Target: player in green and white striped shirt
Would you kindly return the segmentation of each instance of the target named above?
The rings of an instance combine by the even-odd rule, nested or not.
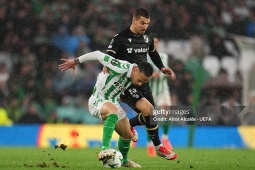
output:
[[[122,108],[119,103],[121,93],[132,84],[140,86],[144,83],[148,82],[150,77],[152,76],[153,70],[152,66],[147,62],[143,62],[137,65],[136,64],[132,64],[126,61],[114,59],[114,58],[106,54],[99,51],[95,51],[90,53],[85,54],[75,59],[60,59],[64,61],[64,63],[59,65],[59,69],[62,71],[72,68],[75,70],[75,65],[89,60],[98,60],[102,64],[109,70],[109,74],[104,73],[102,72],[98,75],[96,84],[94,88],[93,93],[89,99],[89,110],[92,115],[101,119],[104,120],[103,134],[102,145],[102,151],[98,154],[98,159],[103,161],[113,155],[103,150],[110,148],[110,142],[114,129],[120,136],[118,144],[118,148],[122,154],[124,159],[123,166],[133,167],[137,168],[141,166],[132,161],[128,160],[127,155],[129,150],[131,139],[134,141],[137,141],[137,134],[133,134],[130,129],[130,124],[125,112]]]
[[[149,82],[153,97],[154,97],[155,105],[156,107],[165,109],[169,109],[169,106],[171,106],[171,101],[170,92],[168,84],[168,80],[166,80],[170,77],[164,74],[154,65],[153,66],[154,72],[152,77]],[[167,124],[171,122],[164,122],[166,123],[162,125],[163,131],[162,140],[163,144],[167,149],[172,150],[172,146],[169,139],[168,140],[169,124]],[[149,156],[156,156],[156,152],[155,152],[153,144],[151,141],[150,137],[148,136],[147,152]],[[168,66],[168,56],[166,53],[158,52],[161,58],[162,62],[164,66]],[[159,50],[160,42],[158,38],[154,36],[154,45],[157,51]],[[150,58],[151,57],[147,57],[149,63],[153,63]],[[175,79],[175,75],[174,74],[171,78],[171,79]]]

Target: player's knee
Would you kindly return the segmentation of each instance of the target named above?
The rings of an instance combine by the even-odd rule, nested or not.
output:
[[[109,112],[107,113],[101,113],[101,116],[103,120],[107,120],[105,119],[111,114],[115,114],[119,116],[119,113],[113,112]]]
[[[119,115],[120,113],[119,109],[116,107],[112,107],[108,109],[108,114],[115,114]]]
[[[131,133],[124,133],[121,135],[122,139],[128,140],[126,139],[132,139],[134,135],[133,135],[131,131],[129,132]]]
[[[144,116],[148,116],[152,115],[154,109],[153,105],[149,104],[149,105],[143,107],[143,110],[142,108],[141,112],[143,115]]]
[[[119,116],[119,112],[120,113],[118,109],[110,109],[106,111],[101,113],[101,116],[104,121],[110,114],[115,114]]]

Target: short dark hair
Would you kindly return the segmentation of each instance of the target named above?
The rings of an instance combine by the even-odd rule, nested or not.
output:
[[[145,76],[150,77],[152,76],[153,72],[153,68],[151,64],[147,62],[142,62],[138,64],[139,71],[142,73],[144,73]]]
[[[138,8],[138,10],[137,8],[133,14],[133,18],[139,19],[141,17],[146,17],[144,18],[148,19],[150,18],[150,14],[149,13],[146,9],[142,8]]]

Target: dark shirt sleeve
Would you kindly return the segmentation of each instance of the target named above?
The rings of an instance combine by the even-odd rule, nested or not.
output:
[[[152,61],[158,68],[159,70],[163,69],[161,68],[164,67],[163,63],[158,52],[157,53],[156,48],[154,51],[150,51],[149,54],[150,57]]]
[[[151,37],[152,42],[151,43],[149,48],[149,52],[148,52],[150,57],[152,61],[155,65],[156,66],[157,66],[160,71],[162,67],[164,67],[163,63],[159,54],[156,50],[154,44],[154,37]]]
[[[114,36],[111,41],[106,51],[106,55],[107,54],[115,58],[117,57],[116,54],[117,53],[119,48],[120,48],[119,37],[118,39],[118,34]]]

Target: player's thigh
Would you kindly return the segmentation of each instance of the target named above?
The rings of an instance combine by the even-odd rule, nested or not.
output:
[[[100,110],[101,115],[103,120],[105,120],[109,114],[118,114],[119,116],[119,111],[117,106],[113,103],[109,101],[106,101],[102,106]]]
[[[142,98],[144,97],[142,93],[138,87],[137,89],[137,86],[132,85],[124,91],[124,95],[121,95],[121,100],[126,103],[133,109],[135,110],[135,106],[137,102],[138,101]]]
[[[93,96],[89,98],[89,110],[92,115],[93,116],[98,118],[102,120],[105,120],[109,113],[112,113],[119,114],[118,107],[114,104],[108,101],[103,99],[104,98],[97,98]]]
[[[124,139],[131,139],[133,136],[132,132],[131,132],[129,120],[127,117],[125,117],[123,118],[117,122],[115,129],[115,130],[119,135],[120,136]]]
[[[154,97],[153,96],[150,88],[148,84],[143,85],[145,86],[142,90],[142,91],[144,98],[145,98],[155,107]]]
[[[141,112],[143,116],[150,116],[152,113],[154,109],[153,105],[145,98],[141,98],[140,100],[136,102],[135,107],[135,108]]]
[[[139,100],[140,102],[142,98],[146,98],[154,107],[154,100],[149,87],[144,86],[142,87],[137,86],[133,85],[132,85],[127,89],[125,90],[124,95],[121,96],[122,101],[126,103],[134,110],[138,112],[140,112],[143,110],[138,110],[140,109],[136,107]]]

